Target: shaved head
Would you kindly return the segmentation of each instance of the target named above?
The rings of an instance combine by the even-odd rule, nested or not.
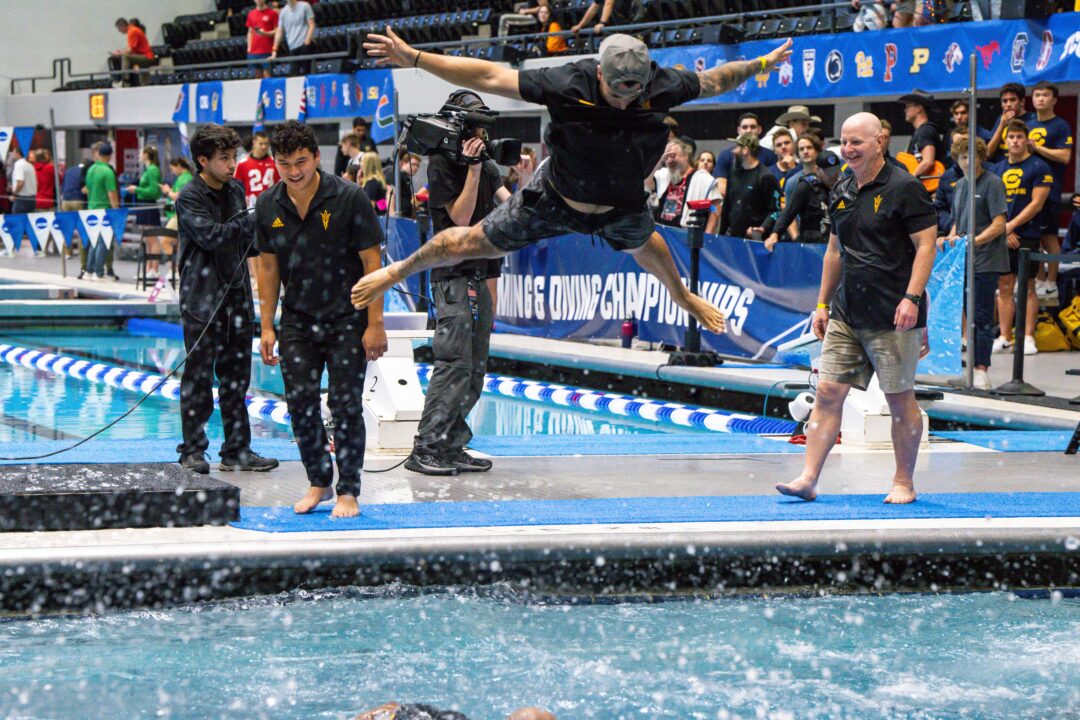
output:
[[[880,168],[884,153],[883,141],[884,137],[881,122],[875,115],[865,112],[860,112],[847,119],[842,126],[841,137],[841,153],[861,183],[872,178]]]

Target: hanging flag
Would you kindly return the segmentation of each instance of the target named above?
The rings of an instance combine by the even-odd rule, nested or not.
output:
[[[252,128],[252,133],[265,132],[265,106],[261,94],[261,92],[257,102],[254,121]]]
[[[395,126],[394,105],[393,101],[394,91],[392,72],[388,70],[382,70],[383,76],[378,102],[375,110],[371,133],[372,140],[376,143],[395,139]]]
[[[63,242],[65,246],[70,247],[72,243],[74,232],[78,223],[78,214],[75,212],[60,212],[54,214],[52,225],[52,235],[57,244]]]
[[[25,233],[25,215],[10,215],[0,215],[0,235],[5,249],[9,252],[14,252],[18,250],[21,245],[22,238]]]
[[[31,147],[35,130],[33,126],[14,127],[14,135],[24,156],[28,155]]]
[[[85,247],[92,247],[99,241],[101,234],[101,230],[104,219],[104,210],[80,210],[78,213],[80,224],[79,230]]]
[[[123,235],[126,225],[129,209],[125,208],[105,209],[102,225],[102,238],[106,243],[106,247],[110,246],[114,239],[118,242],[122,242]]]
[[[195,114],[197,123],[211,123],[220,124],[224,123],[222,98],[223,94],[223,81],[207,81],[197,83],[195,92],[196,104]]]
[[[9,147],[14,136],[14,128],[10,126],[0,127],[0,161],[6,159]]]
[[[309,85],[309,79],[305,76],[305,84],[301,96],[297,119],[302,123],[306,122],[308,111],[308,98],[309,92],[314,92],[314,87]]]
[[[267,123],[274,123],[284,121],[286,117],[285,95],[286,91],[286,78],[263,78],[261,81],[259,94],[263,115],[263,121]]]
[[[45,248],[48,240],[52,235],[52,227],[54,220],[54,212],[40,212],[27,215],[27,224],[34,237],[36,238],[38,247]]]
[[[183,155],[190,158],[190,153],[188,127],[188,121],[190,117],[188,86],[187,84],[181,84],[179,93],[172,118],[173,122],[176,124],[180,135],[182,151]]]

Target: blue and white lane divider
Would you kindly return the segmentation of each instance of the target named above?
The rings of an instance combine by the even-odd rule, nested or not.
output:
[[[547,383],[511,377],[485,375],[484,392],[519,399],[524,399],[556,406],[606,414],[623,419],[628,418],[677,426],[726,433],[771,434],[791,434],[797,426],[791,421],[729,412],[713,408],[682,405],[677,403],[663,402],[588,389]],[[433,369],[431,365],[417,363],[417,372],[422,382],[428,382]]]
[[[13,365],[46,372],[144,394],[152,391],[159,396],[178,402],[180,398],[180,381],[172,377],[162,383],[164,376],[68,356],[0,343],[0,360]],[[247,396],[245,401],[249,415],[256,418],[267,419],[278,424],[290,426],[290,419],[286,403],[280,400],[256,396]],[[215,407],[218,402],[216,387],[213,391]]]
[[[620,419],[628,418],[686,428],[696,428],[713,432],[759,434],[790,434],[796,427],[792,421],[729,412],[717,409],[662,402],[587,389],[509,377],[485,375],[484,393],[532,401],[548,405],[605,414]],[[180,382],[173,377],[162,383],[163,376],[93,361],[0,343],[0,360],[15,365],[141,393],[151,392],[173,401],[180,401]],[[288,426],[290,422],[287,405],[283,400],[249,395],[245,400],[249,416]],[[433,368],[429,364],[417,364],[417,374],[422,382],[428,382]],[[218,401],[216,387],[213,392],[215,405]],[[258,351],[257,340],[252,349]]]

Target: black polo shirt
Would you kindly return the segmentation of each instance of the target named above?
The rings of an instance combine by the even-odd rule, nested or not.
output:
[[[597,59],[584,59],[571,63],[519,72],[519,93],[525,101],[547,106],[551,117],[544,137],[552,155],[550,180],[556,191],[565,197],[579,202],[606,205],[628,211],[642,211],[647,197],[643,185],[645,178],[654,170],[667,144],[669,134],[662,121],[671,108],[697,98],[700,94],[699,80],[694,72],[658,66],[653,61],[649,81],[642,95],[626,110],[620,110],[607,104],[601,95],[597,75]]]
[[[909,235],[938,226],[932,200],[921,182],[905,170],[898,170],[886,161],[876,178],[859,189],[855,174],[842,177],[833,190],[830,199],[831,231],[838,236],[842,257],[842,278],[832,302],[831,316],[857,329],[876,330],[894,329],[895,310],[903,298],[911,277],[916,248]],[[926,325],[926,303],[921,303],[917,328]]]
[[[453,203],[463,191],[470,165],[456,163],[441,153],[430,157],[428,168],[429,205],[433,227],[436,233],[456,225],[450,217],[447,206]],[[489,160],[482,163],[474,210],[469,222],[470,226],[482,221],[497,205],[495,194],[501,183],[501,176],[497,164]],[[451,267],[434,268],[430,272],[430,279],[435,282],[463,276],[476,277],[500,277],[502,259],[490,259],[467,260]]]
[[[259,252],[277,254],[284,291],[282,301],[283,319],[332,321],[358,313],[350,302],[350,289],[365,274],[359,252],[380,245],[385,237],[370,202],[358,185],[320,171],[319,185],[305,218],[301,219],[283,181],[279,182],[260,195],[256,202],[256,246]]]

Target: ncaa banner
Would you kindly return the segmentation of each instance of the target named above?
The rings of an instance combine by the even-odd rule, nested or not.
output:
[[[5,250],[9,253],[15,252],[20,248],[22,239],[26,231],[25,224],[25,215],[0,215],[0,236]]]
[[[52,231],[53,237],[58,245],[62,242],[67,247],[71,246],[74,234],[79,221],[78,212],[58,212],[53,214]]]
[[[105,217],[105,210],[82,210],[78,211],[80,225],[79,230],[81,236],[85,247],[93,247],[101,238],[101,233],[102,227]]]
[[[14,135],[14,127],[10,126],[0,127],[0,160],[3,160],[7,158],[9,148]]]
[[[222,99],[223,93],[223,85],[222,81],[197,82],[195,95],[196,111],[196,123],[208,123],[223,124],[224,120]]]
[[[930,92],[953,93],[966,89],[969,77],[969,54],[977,54],[979,88],[995,88],[1012,81],[1029,86],[1040,81],[1074,81],[1080,78],[1080,13],[1058,13],[1043,21],[1016,20],[955,23],[912,29],[890,29],[871,32],[795,37],[792,57],[775,72],[755,75],[741,86],[718,97],[695,100],[700,104],[803,101],[809,98],[831,98],[869,96],[901,96],[916,87]],[[754,59],[776,48],[781,40],[764,40],[724,46],[710,45],[656,49],[650,53],[659,64],[703,71],[728,61]]]
[[[267,123],[282,122],[286,119],[285,99],[286,85],[286,78],[263,78],[260,85],[259,96],[259,104],[262,109],[262,120]]]
[[[52,235],[52,227],[55,221],[55,213],[51,212],[40,212],[26,215],[27,225],[36,239],[38,247],[44,248]]]

